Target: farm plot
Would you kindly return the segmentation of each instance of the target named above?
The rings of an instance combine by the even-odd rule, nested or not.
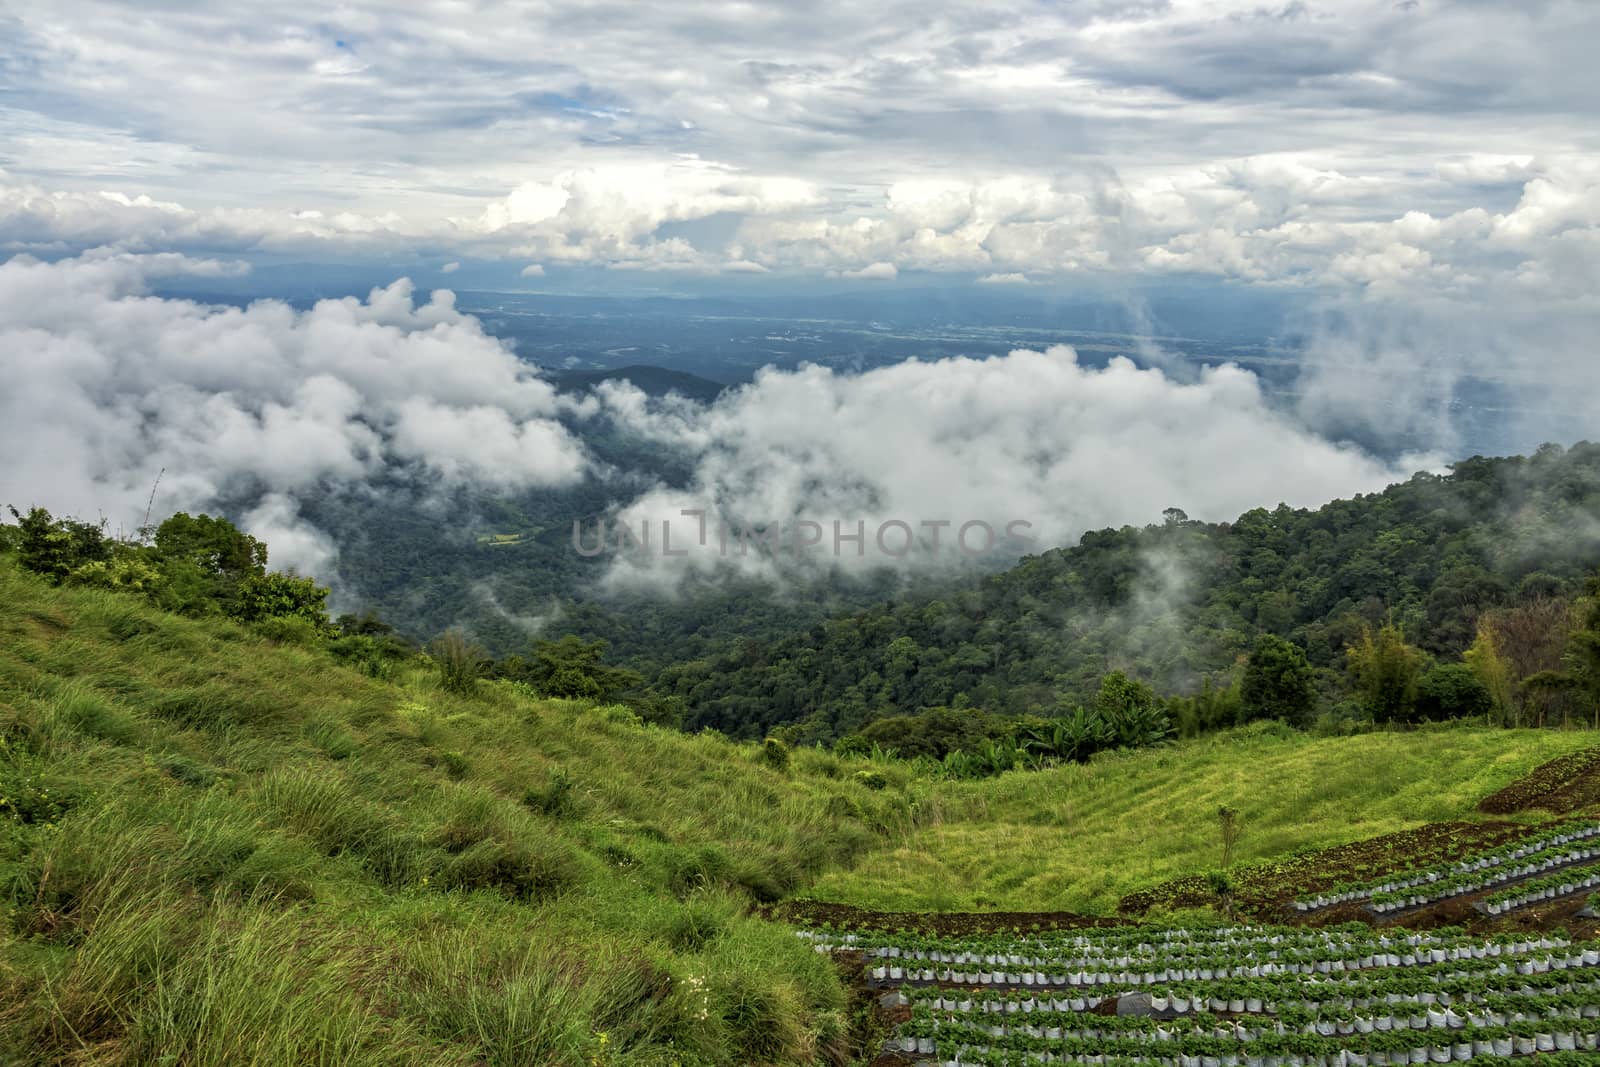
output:
[[[1468,936],[1456,930],[1414,932],[1353,925],[1321,929],[1246,927],[1190,930],[1145,928],[954,938],[917,935],[805,933],[819,951],[860,951],[869,977],[910,1014],[890,1043],[906,1061],[948,1067],[1019,1067],[1041,1063],[1162,1064],[1172,1067],[1338,1067],[1455,1062],[1490,1063],[1538,1054],[1542,1067],[1600,1061],[1600,944],[1550,935]]]
[[[1292,902],[1295,911],[1304,914],[1343,904],[1363,902],[1374,915],[1385,916],[1459,897],[1494,891],[1533,880],[1544,882],[1569,868],[1578,868],[1600,859],[1600,822],[1584,822],[1547,828],[1502,845],[1453,861],[1395,874],[1369,882],[1341,885],[1325,892],[1301,895]]]

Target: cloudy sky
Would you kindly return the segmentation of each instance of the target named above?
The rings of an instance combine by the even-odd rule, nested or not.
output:
[[[172,508],[255,499],[246,521],[303,567],[330,568],[339,547],[298,519],[296,495],[311,486],[360,488],[381,471],[505,492],[564,485],[597,473],[572,421],[616,416],[697,456],[694,492],[745,518],[820,508],[847,518],[946,513],[1037,521],[1052,542],[1097,525],[1152,521],[1170,503],[1215,520],[1282,499],[1305,505],[1376,487],[1459,454],[1455,405],[1465,379],[1514,386],[1526,441],[1542,441],[1549,411],[1600,411],[1600,4],[1590,0],[1036,0],[629,4],[458,0],[375,2],[0,1],[0,372],[0,438],[7,500],[135,520],[159,471]],[[703,413],[658,408],[620,388],[579,403],[560,397],[441,292],[418,291],[401,273],[444,283],[471,264],[544,286],[581,267],[589,278],[762,275],[867,287],[936,280],[1068,290],[1082,279],[1198,278],[1309,294],[1301,377],[1290,403],[1268,404],[1256,379],[1238,367],[1174,376],[1128,363],[1086,370],[1067,349],[903,366],[852,378],[815,369],[767,375]],[[370,264],[392,286],[307,310],[266,302],[238,311],[148,295],[173,275],[231,275],[272,259]],[[1389,433],[1419,449],[1380,461],[1348,443]],[[780,431],[798,417],[835,448],[796,451]],[[664,490],[633,501],[632,515],[675,514],[683,495]]]
[[[593,3],[418,0],[401,4],[55,0],[0,7],[0,239],[11,250],[57,251],[106,243],[138,249],[437,256],[439,266],[473,256],[528,264],[707,271],[808,271],[874,281],[910,271],[962,272],[1003,281],[1046,281],[1086,271],[1197,272],[1257,284],[1471,295],[1508,285],[1554,300],[1585,299],[1596,287],[1599,5],[1586,0],[985,0],[981,3]]]

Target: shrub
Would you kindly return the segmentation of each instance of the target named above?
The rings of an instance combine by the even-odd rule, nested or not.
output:
[[[1417,684],[1416,718],[1435,721],[1454,718],[1487,716],[1494,708],[1494,697],[1470,666],[1464,664],[1446,664],[1432,668],[1420,678]]]
[[[1156,744],[1171,736],[1172,726],[1166,710],[1151,688],[1145,683],[1128,677],[1120,671],[1114,671],[1104,677],[1095,701],[1094,711],[1109,726],[1116,746],[1132,748]]]
[[[310,647],[320,642],[322,634],[316,621],[300,616],[282,615],[265,617],[253,624],[256,632],[267,639],[281,643]]]
[[[672,848],[666,854],[666,882],[669,889],[681,898],[696,891],[727,884],[733,880],[733,865],[726,852],[717,845],[706,845],[698,849]]]
[[[52,784],[32,758],[9,749],[4,738],[0,736],[0,817],[24,824],[53,824],[60,820],[70,806],[69,799],[58,789],[53,789]]]
[[[155,765],[165,774],[177,781],[190,786],[207,787],[217,779],[213,772],[183,754],[168,752],[155,757]]]
[[[450,630],[435,640],[430,650],[434,662],[439,672],[441,685],[449,692],[465,695],[473,694],[487,658],[479,647],[469,642],[459,630]]]
[[[581,881],[581,870],[570,848],[554,840],[539,841],[537,849],[527,842],[486,839],[450,856],[439,871],[439,880],[442,887],[466,890],[493,890],[518,900],[543,900],[551,898]]]
[[[706,899],[694,898],[680,904],[669,904],[664,917],[657,927],[656,935],[677,952],[699,952],[722,936],[727,929],[727,917],[724,910],[715,907]]]
[[[103,525],[94,525],[70,519],[55,520],[46,509],[32,508],[25,516],[12,507],[11,514],[18,519],[18,553],[23,566],[56,583],[64,581],[71,572],[90,563],[109,561],[112,553],[111,543],[104,536]]]
[[[768,737],[764,742],[762,748],[762,758],[768,766],[780,771],[787,770],[790,760],[790,750],[787,744],[775,737]]]
[[[1378,723],[1410,721],[1417,694],[1417,679],[1421,669],[1421,654],[1406,642],[1403,630],[1389,622],[1375,632],[1369,627],[1363,627],[1360,639],[1347,650],[1349,666],[1367,712]]]
[[[852,777],[857,783],[869,789],[876,790],[884,790],[888,785],[888,780],[882,772],[872,769],[866,769],[855,772]]]

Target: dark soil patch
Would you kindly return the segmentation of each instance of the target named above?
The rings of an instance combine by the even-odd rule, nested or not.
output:
[[[1600,746],[1571,753],[1541,765],[1529,774],[1484,799],[1479,805],[1479,810],[1489,814],[1507,814],[1537,809],[1563,814],[1600,804]]]
[[[1527,834],[1529,829],[1521,824],[1449,822],[1426,825],[1418,828],[1324,849],[1294,854],[1283,859],[1239,868],[1232,872],[1235,909],[1246,916],[1273,921],[1337,922],[1371,918],[1358,906],[1332,908],[1302,917],[1289,906],[1302,893],[1323,891],[1344,883],[1368,881],[1389,873],[1426,866],[1486,849]],[[1118,913],[1129,918],[1143,915],[1155,908],[1178,909],[1216,906],[1218,900],[1202,875],[1177,878],[1128,895],[1119,902]]]
[[[847,905],[817,901],[798,900],[785,902],[761,910],[768,918],[814,929],[827,925],[833,928],[890,932],[910,932],[951,937],[1016,931],[1029,932],[1126,925],[1126,920],[1086,916],[1068,912],[917,913],[872,911]]]

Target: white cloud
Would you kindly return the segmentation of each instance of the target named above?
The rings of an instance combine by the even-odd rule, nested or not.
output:
[[[519,272],[521,277],[543,277],[545,273],[544,267],[540,264],[535,263],[526,266]]]
[[[610,579],[617,584],[672,585],[686,575],[730,568],[762,573],[836,564],[849,570],[889,562],[874,547],[875,532],[889,520],[901,520],[926,537],[922,522],[949,521],[942,538],[947,547],[965,522],[985,521],[999,536],[1013,520],[1025,520],[1039,548],[1069,542],[1088,529],[1158,521],[1163,508],[1179,505],[1195,517],[1222,521],[1261,504],[1317,505],[1338,496],[1378,489],[1438,460],[1414,455],[1392,465],[1319,437],[1268,406],[1255,376],[1234,366],[1215,367],[1187,384],[1119,358],[1100,370],[1081,366],[1069,347],[983,360],[912,361],[850,377],[813,365],[792,373],[769,370],[705,410],[651,405],[635,388],[613,385],[600,394],[610,410],[632,428],[697,456],[694,483],[686,490],[657,489],[621,511],[620,518],[636,530],[649,521],[657,551],[639,558],[617,555]],[[725,552],[713,532],[698,546],[696,522],[679,513],[702,508],[737,530],[811,519],[825,532],[823,546],[814,552],[781,554],[776,563],[738,554],[736,537]],[[832,553],[833,522],[850,534],[860,520],[868,531],[864,557],[847,541],[838,557]],[[691,551],[669,559],[659,554],[661,522],[673,523],[673,547]],[[949,565],[951,552],[911,559],[929,565]],[[982,531],[973,527],[972,546],[982,544]]]
[[[303,312],[270,300],[235,309],[144,296],[145,282],[162,274],[219,272],[226,264],[124,254],[90,255],[49,264],[19,256],[0,266],[0,403],[0,451],[10,457],[0,478],[0,496],[19,505],[40,504],[64,513],[106,514],[124,529],[133,529],[161,470],[158,510],[214,508],[225,502],[252,501],[244,521],[272,534],[278,560],[315,570],[327,566],[332,545],[298,519],[295,496],[319,487],[351,487],[411,469],[417,486],[469,483],[508,489],[569,484],[587,469],[583,449],[555,420],[564,405],[551,388],[472,318],[458,313],[447,289],[419,304],[405,279],[361,299],[326,300]]]
[[[1023,285],[1030,284],[1026,274],[1019,272],[1011,272],[1009,273],[993,273],[982,276],[978,280],[979,284],[1000,285]]]
[[[1255,284],[1314,286],[1398,296],[1438,289],[1468,301],[1503,283],[1572,300],[1592,276],[1596,158],[1589,56],[1600,34],[1600,6],[1351,0],[1329,5],[1096,0],[1076,5],[887,1],[868,12],[837,2],[749,15],[718,6],[614,15],[570,2],[492,8],[481,0],[426,0],[401,10],[369,0],[326,9],[292,0],[266,14],[237,0],[130,24],[110,0],[62,0],[17,14],[0,40],[0,63],[30,75],[0,110],[9,174],[0,178],[0,248],[61,253],[107,243],[134,250],[322,252],[330,259],[409,253],[700,272],[917,270],[1042,277],[1088,271],[1206,273]],[[554,63],[532,61],[553,40],[584,41]],[[1438,222],[1428,234],[1405,220]]]
[[[442,273],[448,274],[454,273],[460,269],[461,264],[457,261],[452,261],[444,264],[440,269]]]
[[[898,271],[894,264],[880,261],[855,270],[848,270],[841,272],[840,276],[849,279],[879,281],[891,281],[896,279]]]

